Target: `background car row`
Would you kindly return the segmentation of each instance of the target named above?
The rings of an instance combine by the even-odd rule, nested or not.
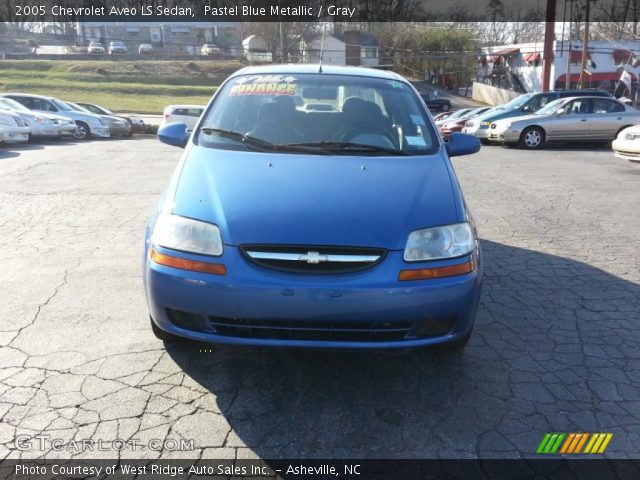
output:
[[[640,161],[640,127],[634,127],[640,124],[640,111],[615,99],[609,92],[598,90],[563,90],[548,92],[523,94],[503,105],[492,107],[469,108],[445,112],[436,116],[435,120],[440,132],[445,139],[453,132],[460,131],[476,136],[485,144],[493,143],[508,146],[517,146],[528,149],[537,149],[554,142],[583,142],[607,144],[611,141],[616,156],[632,161]]]
[[[11,143],[25,142],[29,140],[48,139],[56,139],[66,137],[72,137],[79,140],[94,138],[109,138],[117,136],[129,137],[135,132],[144,132],[146,127],[141,119],[115,115],[108,109],[94,104],[84,103],[80,104],[40,95],[21,93],[1,93],[0,98],[0,142]]]

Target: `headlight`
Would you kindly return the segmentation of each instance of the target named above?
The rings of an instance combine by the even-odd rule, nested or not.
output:
[[[467,222],[456,224],[430,228],[413,231],[409,236],[404,253],[404,260],[408,262],[423,261],[458,257],[466,255],[472,252],[474,248],[475,241],[471,227]]]
[[[480,126],[483,127],[489,127],[491,123],[492,122],[486,121],[482,121],[481,123],[480,121]]]
[[[157,218],[153,231],[151,240],[156,245],[171,249],[200,254],[218,256],[222,254],[223,250],[222,242],[219,228],[215,225],[171,214],[160,214]]]

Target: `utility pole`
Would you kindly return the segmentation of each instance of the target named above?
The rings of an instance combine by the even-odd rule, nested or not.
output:
[[[586,0],[585,15],[585,19],[584,32],[582,54],[579,87],[580,90],[584,89],[585,77],[587,73],[586,70],[586,66],[588,51],[589,29],[590,4],[590,0]]]
[[[546,9],[545,35],[544,42],[543,65],[542,91],[550,91],[550,85],[551,67],[554,61],[553,54],[553,45],[555,37],[555,29],[556,7],[557,0],[547,0]]]
[[[570,0],[570,6],[568,36],[569,34],[568,45],[568,50],[566,66],[565,85],[565,89],[568,90],[570,89],[571,72],[571,64],[572,42],[572,29],[573,7],[573,0]]]

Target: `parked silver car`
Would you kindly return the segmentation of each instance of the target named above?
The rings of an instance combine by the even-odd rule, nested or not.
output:
[[[115,116],[100,114],[96,114],[103,120],[108,127],[112,137],[119,136],[130,136],[131,132],[131,126],[129,122],[122,118]],[[76,111],[81,112],[95,114],[86,108],[72,102],[66,101],[64,102]]]
[[[518,145],[530,149],[537,149],[550,142],[568,142],[572,141],[605,142],[613,140],[620,131],[629,126],[640,123],[640,111],[611,98],[591,96],[582,96],[559,99],[550,103],[531,115],[503,119],[491,122],[487,139],[509,145]]]
[[[31,110],[48,113],[53,113],[67,117],[75,122],[76,128],[74,137],[77,139],[87,139],[93,136],[103,138],[110,138],[110,133],[107,123],[99,116],[88,112],[86,113],[75,110],[64,102],[53,97],[48,97],[40,95],[21,93],[5,93],[0,96],[10,98],[22,104]]]
[[[6,97],[0,97],[0,110],[6,110],[11,111],[19,115],[22,120],[28,125],[30,129],[29,138],[33,139],[42,138],[59,138],[63,136],[72,136],[75,134],[76,126],[75,122],[68,118],[53,114],[32,111],[18,102]]]

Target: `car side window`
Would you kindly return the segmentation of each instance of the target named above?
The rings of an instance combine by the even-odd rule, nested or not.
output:
[[[588,100],[576,99],[569,103],[565,108],[566,114],[586,114],[590,113],[589,108],[589,104]]]
[[[624,111],[624,107],[618,103],[607,99],[591,99],[592,106],[591,111],[595,114],[602,114],[619,112]]]

